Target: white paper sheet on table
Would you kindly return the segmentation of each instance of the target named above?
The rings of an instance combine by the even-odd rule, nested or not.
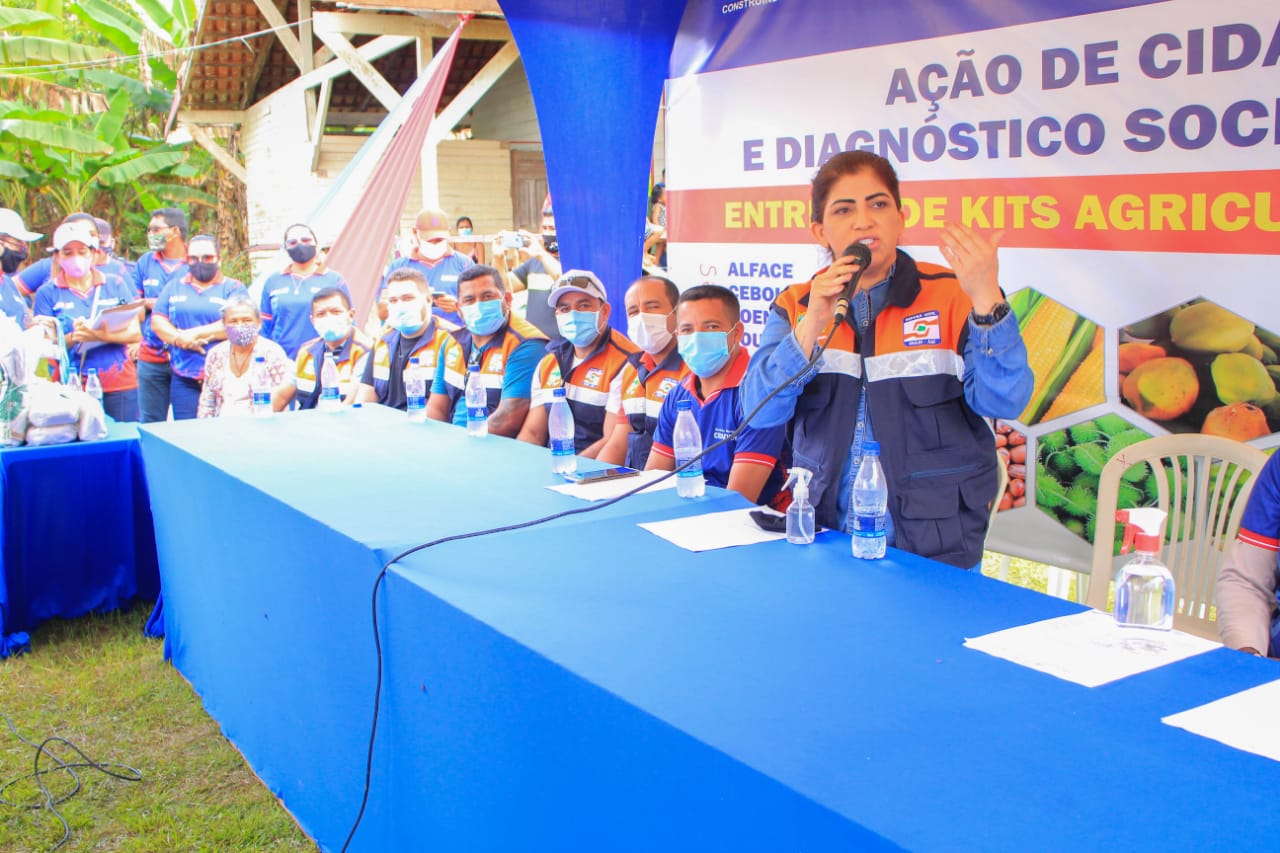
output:
[[[966,646],[1081,685],[1093,687],[1149,670],[1220,647],[1219,643],[1176,631],[1163,632],[1119,627],[1111,614],[1092,610],[1081,613],[1033,623],[965,640]]]
[[[750,507],[742,509],[691,516],[655,522],[640,522],[639,526],[685,549],[696,552],[771,541],[785,538],[785,533],[772,533],[761,529],[750,519],[749,514],[759,508]]]
[[[646,482],[653,483],[668,472],[655,470],[641,471],[638,475],[585,484],[571,483],[546,486],[550,490],[583,500],[592,502],[610,499],[627,493],[639,487]],[[676,487],[677,477],[671,476],[664,481],[644,488],[645,493]]]
[[[1164,723],[1219,742],[1238,749],[1280,761],[1280,727],[1275,723],[1280,715],[1280,679],[1255,687],[1189,710],[1163,718]]]

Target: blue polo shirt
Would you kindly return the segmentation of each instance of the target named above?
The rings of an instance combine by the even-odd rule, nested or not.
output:
[[[263,336],[278,343],[290,358],[295,358],[301,346],[319,336],[310,319],[312,297],[324,288],[338,288],[350,298],[350,290],[343,276],[337,271],[320,269],[305,277],[293,275],[291,265],[284,270],[273,274],[264,281],[260,306]]]
[[[64,331],[70,331],[76,318],[89,319],[95,310],[133,302],[137,298],[132,286],[118,277],[104,275],[99,271],[94,271],[96,284],[83,293],[65,285],[56,277],[42,285],[35,295],[34,314],[39,317],[51,317],[56,319]],[[71,362],[82,376],[91,368],[96,369],[104,391],[109,392],[137,388],[136,365],[127,357],[126,344],[97,343],[88,348],[81,344],[73,345],[69,351]]]
[[[375,300],[380,298],[389,276],[396,270],[409,267],[419,270],[425,276],[434,293],[445,293],[457,299],[459,274],[475,264],[470,258],[456,251],[452,251],[434,263],[416,256],[402,257],[394,260],[389,264],[382,280],[379,284]],[[461,327],[463,322],[458,312],[447,312],[433,306],[433,314]]]
[[[134,282],[138,298],[156,299],[171,282],[180,280],[189,273],[185,259],[166,259],[158,252],[149,252],[139,257],[134,268]],[[139,348],[139,360],[155,363],[163,363],[169,360],[168,348],[152,331],[149,314],[142,322],[142,342]]]
[[[201,284],[188,275],[180,280],[170,283],[158,297],[152,314],[165,318],[179,330],[190,329],[220,320],[222,308],[233,295],[247,293],[245,286],[237,280],[221,276],[208,284]],[[170,346],[171,367],[174,373],[190,379],[202,379],[206,354]]]
[[[30,309],[26,299],[15,276],[0,273],[0,312],[14,319],[20,327],[25,327],[25,319],[30,313]]]
[[[743,421],[739,387],[751,358],[744,347],[733,358],[724,387],[704,400],[700,397],[697,377],[691,373],[678,385],[669,391],[660,411],[651,452],[674,460],[673,434],[677,413],[677,403],[684,398],[691,401],[693,414],[701,432],[704,448],[726,437]],[[760,494],[757,503],[766,504],[776,495],[784,480],[782,468],[778,461],[785,435],[785,426],[758,428],[748,426],[736,439],[704,456],[701,463],[706,483],[727,489],[730,471],[735,462],[763,465],[773,469]]]

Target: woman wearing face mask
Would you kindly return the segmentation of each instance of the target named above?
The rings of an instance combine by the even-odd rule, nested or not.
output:
[[[10,317],[21,326],[27,326],[31,317],[30,307],[24,295],[24,290],[15,276],[20,266],[28,257],[28,243],[39,239],[44,235],[27,230],[21,217],[16,211],[0,207],[0,312]]]
[[[469,257],[476,264],[485,264],[485,248],[483,242],[477,241],[466,242],[459,240],[453,244],[454,250]],[[474,227],[471,219],[466,216],[458,217],[455,227],[458,238],[468,238],[474,235]]]
[[[248,294],[242,282],[224,276],[220,269],[220,252],[215,238],[205,235],[192,237],[188,245],[188,275],[166,286],[157,299],[152,314],[152,330],[168,346],[172,371],[170,397],[175,420],[196,418],[204,375],[206,347],[227,336],[221,319],[223,308],[232,297]]]
[[[127,356],[127,346],[140,340],[140,319],[115,332],[93,328],[92,321],[100,310],[133,302],[136,298],[136,291],[119,278],[93,268],[98,239],[84,222],[77,221],[59,226],[54,235],[55,261],[52,277],[35,294],[34,315],[51,328],[56,324],[64,332],[71,362],[82,378],[91,369],[96,371],[104,392],[103,405],[105,412],[117,421],[137,421],[138,413],[136,364]]]
[[[317,333],[310,316],[312,298],[322,289],[339,288],[350,298],[350,289],[341,273],[326,268],[320,254],[315,233],[306,224],[295,224],[286,229],[282,243],[291,260],[283,270],[273,274],[264,281],[260,305],[263,335],[279,344],[292,359],[296,356],[302,344],[315,338]]]
[[[230,296],[221,309],[221,322],[226,330],[226,340],[212,347],[205,363],[205,377],[199,399],[197,417],[234,416],[252,416],[252,379],[255,360],[259,355],[264,358],[274,398],[290,383],[291,362],[281,347],[260,335],[261,323],[259,309],[245,292]]]
[[[674,470],[673,435],[679,401],[689,400],[706,448],[740,427],[744,415],[739,388],[751,358],[741,343],[743,334],[738,298],[730,290],[716,285],[700,285],[683,292],[676,309],[678,350],[692,373],[668,393],[661,410],[647,469]],[[779,458],[785,436],[784,426],[760,427],[746,426],[734,440],[711,451],[701,461],[707,484],[735,490],[753,502],[765,504],[776,495],[784,480]]]

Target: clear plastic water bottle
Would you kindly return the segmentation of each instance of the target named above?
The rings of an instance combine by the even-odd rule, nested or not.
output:
[[[407,410],[410,422],[421,423],[427,421],[426,402],[426,378],[418,357],[411,357],[408,365],[404,371],[404,387],[406,396]]]
[[[77,370],[74,365],[70,365],[65,380],[65,384],[78,389],[83,387]]]
[[[573,415],[568,404],[565,388],[561,387],[553,390],[553,400],[548,417],[548,423],[553,473],[560,474],[572,473],[576,470],[575,427]]]
[[[101,404],[103,400],[103,389],[96,369],[91,368],[87,371],[84,385],[84,389],[87,393]]]
[[[673,447],[675,455],[675,463],[677,470],[687,462],[699,456],[703,450],[702,438],[698,424],[692,412],[692,402],[687,399],[677,400],[677,416],[673,431]],[[700,459],[677,473],[677,494],[683,498],[694,498],[703,496],[705,492],[705,482]]]
[[[478,369],[473,369],[468,372],[465,385],[465,401],[467,412],[467,431],[470,436],[484,436],[488,434],[487,422],[488,412],[488,395],[483,383],[481,374]]]
[[[272,407],[272,387],[269,373],[264,356],[260,355],[254,357],[254,362],[251,374],[251,395],[253,416],[259,418],[269,417],[273,414]]]
[[[321,391],[317,406],[317,411],[328,412],[338,412],[341,408],[340,383],[340,374],[333,353],[326,349],[320,374]]]
[[[868,441],[863,444],[863,456],[852,487],[852,499],[854,511],[854,528],[852,532],[852,555],[861,559],[880,559],[886,554],[886,535],[887,488],[885,476],[879,460],[879,442]]]

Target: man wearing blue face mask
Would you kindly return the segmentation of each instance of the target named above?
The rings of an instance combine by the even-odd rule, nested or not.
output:
[[[310,310],[310,320],[320,336],[303,344],[296,357],[294,382],[292,386],[286,386],[276,393],[275,408],[281,410],[294,400],[298,409],[315,409],[321,394],[321,373],[325,353],[332,353],[339,376],[339,393],[344,401],[353,402],[356,388],[362,377],[373,344],[354,326],[355,314],[346,291],[336,287],[320,289],[313,297]]]
[[[511,312],[511,296],[504,286],[502,274],[492,266],[476,265],[460,274],[458,284],[458,303],[466,327],[451,334],[445,341],[436,370],[427,407],[428,417],[462,426],[467,423],[467,410],[464,394],[468,375],[477,372],[486,391],[489,433],[515,438],[528,414],[533,372],[545,351],[546,336],[531,324]]]
[[[724,439],[742,424],[743,416],[739,387],[750,361],[749,353],[741,345],[743,327],[739,321],[740,307],[736,295],[722,286],[700,285],[683,292],[676,307],[678,351],[692,373],[668,393],[661,410],[646,468],[671,471],[675,466],[673,434],[679,400],[690,400],[706,447]],[[778,461],[785,435],[785,426],[758,428],[747,426],[735,441],[727,443],[702,458],[702,469],[708,484],[737,491],[753,502],[765,504],[775,496],[783,482],[783,469]]]
[[[415,269],[406,267],[393,271],[388,277],[384,290],[391,330],[376,341],[371,355],[367,361],[355,402],[374,402],[403,411],[407,409],[407,399],[404,388],[404,371],[411,358],[418,358],[420,367],[428,377],[434,375],[440,350],[450,333],[458,327],[431,314],[431,288],[423,274]]]
[[[576,453],[581,456],[595,459],[605,444],[609,413],[618,411],[621,400],[621,374],[629,359],[639,351],[635,344],[608,325],[610,310],[602,283],[591,271],[571,270],[560,276],[546,303],[554,309],[559,336],[546,345],[546,352],[533,377],[530,411],[517,438],[530,443],[546,446],[548,442],[548,414],[554,390],[563,386],[574,418]]]

